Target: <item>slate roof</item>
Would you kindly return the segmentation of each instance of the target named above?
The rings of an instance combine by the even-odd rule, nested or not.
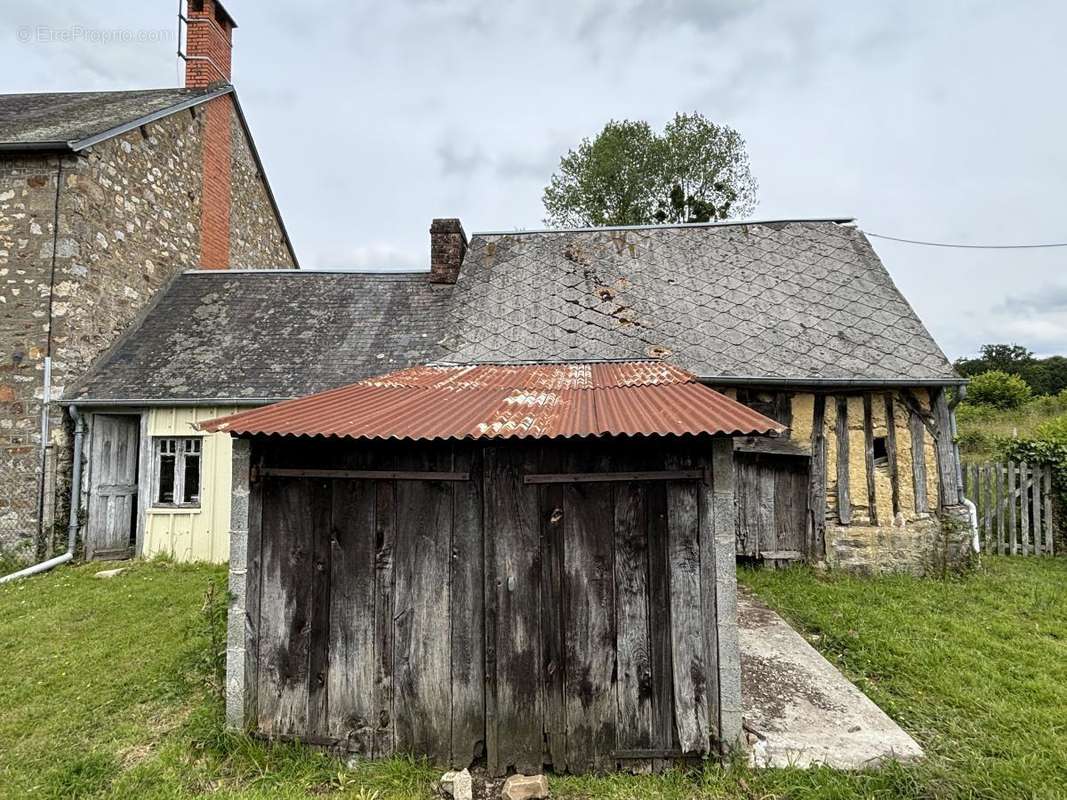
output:
[[[251,403],[298,397],[437,358],[444,320],[444,308],[453,287],[428,283],[427,273],[387,273],[371,274],[280,270],[276,271],[203,271],[180,274],[134,327],[94,366],[86,380],[68,391],[68,399],[117,403],[125,400],[194,401],[227,400]]]
[[[462,363],[665,358],[705,379],[806,383],[960,383],[952,366],[895,285],[863,233],[845,221],[788,221],[784,222],[474,234],[450,306],[449,362]]]
[[[78,149],[81,142],[130,123],[138,123],[148,117],[165,115],[183,106],[194,105],[233,89],[227,86],[197,89],[173,88],[150,90],[60,93],[33,93],[0,95],[0,148],[8,150],[43,148]]]

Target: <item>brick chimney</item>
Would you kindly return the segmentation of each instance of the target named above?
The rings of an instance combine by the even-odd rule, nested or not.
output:
[[[199,267],[206,269],[227,269],[230,264],[232,169],[232,141],[233,103],[230,95],[222,95],[202,105],[202,172],[200,242]],[[186,88],[202,88],[230,83],[231,75],[232,31],[237,25],[217,0],[187,0],[186,67]]]
[[[202,88],[218,82],[231,82],[232,31],[237,25],[217,0],[187,0],[186,51],[186,70],[185,85],[189,88]]]
[[[457,281],[468,244],[466,235],[458,218],[439,218],[433,220],[430,228],[431,244],[431,270],[430,281],[436,283],[453,284]]]

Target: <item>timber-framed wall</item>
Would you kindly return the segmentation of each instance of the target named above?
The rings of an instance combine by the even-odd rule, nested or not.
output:
[[[491,775],[517,771],[581,772],[663,767],[674,760],[729,749],[741,734],[740,662],[737,639],[733,462],[729,437],[474,443],[368,443],[318,439],[235,439],[230,577],[232,594],[227,663],[227,718],[230,725],[275,738],[294,738],[375,758],[402,752],[428,756],[437,764],[464,767],[483,759]]]

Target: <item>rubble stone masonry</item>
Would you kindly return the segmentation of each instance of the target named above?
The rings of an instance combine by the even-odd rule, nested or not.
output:
[[[204,145],[209,110],[203,106],[174,114],[74,155],[10,155],[0,158],[0,484],[0,551],[24,559],[43,552],[50,530],[38,542],[38,491],[41,453],[40,430],[45,358],[52,346],[52,400],[58,399],[119,336],[148,302],[178,272],[199,267],[202,240]],[[232,145],[230,152],[233,221],[223,241],[222,266],[257,268],[294,266],[245,136],[226,97]],[[48,439],[52,447],[45,470],[57,479],[46,497],[44,527],[63,528],[70,426],[61,407],[53,405]]]

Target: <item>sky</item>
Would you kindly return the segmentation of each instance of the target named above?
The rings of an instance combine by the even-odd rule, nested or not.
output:
[[[755,219],[854,216],[862,230],[913,239],[980,244],[1067,242],[1067,107],[1065,103],[1067,4],[1060,0],[1003,2],[770,0],[377,0],[306,0],[300,4],[230,0],[225,5],[236,21],[233,79],[301,263],[305,268],[428,269],[430,219],[458,215],[468,232],[544,228],[541,195],[562,154],[612,119],[644,119],[658,129],[678,111],[697,112],[744,135],[759,188]],[[888,270],[951,359],[973,353],[985,342],[1017,342],[1042,355],[1067,352],[1067,248],[1011,251],[929,248],[871,239]],[[130,89],[180,85],[176,51],[177,0],[27,0],[0,5],[0,92]]]

